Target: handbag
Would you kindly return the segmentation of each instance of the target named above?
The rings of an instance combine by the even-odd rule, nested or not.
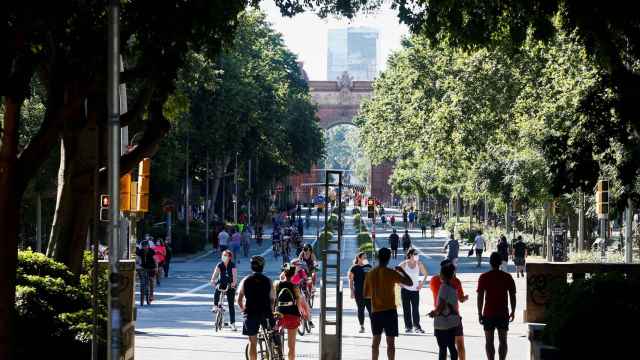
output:
[[[472,249],[471,248],[468,252],[468,257],[469,257],[473,256],[474,250]]]

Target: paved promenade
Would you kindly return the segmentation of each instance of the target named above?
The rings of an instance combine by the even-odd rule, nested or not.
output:
[[[155,303],[138,310],[136,345],[136,360],[221,359],[229,360],[244,359],[246,339],[241,333],[241,315],[237,313],[236,320],[238,332],[227,330],[217,334],[213,328],[213,315],[210,311],[213,295],[212,289],[208,284],[212,268],[219,259],[219,254],[209,253],[174,265],[170,276],[157,290]],[[357,322],[355,302],[350,298],[346,273],[357,250],[352,218],[348,214],[343,245],[342,265],[344,276],[343,359],[370,359],[371,336],[368,321],[365,325],[367,332],[360,334]],[[475,290],[480,273],[489,269],[486,259],[481,268],[477,269],[472,258],[461,258],[458,275],[470,300],[461,306],[468,360],[484,359],[484,334],[476,314],[476,294]],[[401,335],[396,341],[397,359],[437,359],[437,346],[433,331],[433,320],[425,316],[433,307],[433,296],[426,285],[421,292],[421,323],[426,334],[404,334],[401,306],[398,310]],[[520,360],[528,359],[529,345],[526,335],[526,324],[522,321],[523,308],[525,301],[525,279],[516,279],[518,308],[509,333],[509,359]],[[444,255],[442,247],[448,233],[438,230],[435,239],[421,239],[420,229],[410,231],[414,245],[421,253],[421,257],[431,275],[435,274]],[[312,334],[298,337],[297,358],[319,358],[319,347],[317,329]],[[252,248],[252,254],[262,254],[267,260],[266,275],[272,278],[278,277],[281,259],[274,259],[270,249],[270,241],[265,240],[263,248]],[[377,239],[380,246],[385,246],[390,229],[383,231],[378,227]],[[240,258],[239,273],[243,276],[249,273],[248,259]],[[315,237],[315,223],[306,231],[314,235],[305,237],[305,241],[312,242]],[[317,304],[314,313],[314,322],[318,322],[319,312]],[[397,261],[392,261],[393,265],[401,261],[399,256]],[[401,222],[398,231],[403,231]],[[381,354],[385,354],[384,345]],[[461,255],[467,254],[463,249]]]

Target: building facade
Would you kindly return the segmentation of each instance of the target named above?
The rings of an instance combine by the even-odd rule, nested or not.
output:
[[[348,27],[348,28],[328,30],[328,42],[327,81],[336,81],[344,72],[348,72],[352,76],[355,81],[373,81],[377,73],[378,33],[377,29],[362,27]]]

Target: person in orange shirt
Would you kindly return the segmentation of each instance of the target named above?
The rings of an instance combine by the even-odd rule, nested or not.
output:
[[[463,328],[461,324],[456,331],[455,341],[458,354],[458,358],[461,360],[465,360],[466,357],[464,341]],[[434,298],[434,307],[437,307],[438,295],[442,281],[439,274],[432,277],[430,284],[430,288],[433,294]],[[454,276],[451,281],[451,284],[455,289],[460,303],[463,303],[468,300],[468,295],[465,295],[462,287],[461,282],[454,274]],[[443,267],[453,263],[448,259],[446,259],[439,264]]]

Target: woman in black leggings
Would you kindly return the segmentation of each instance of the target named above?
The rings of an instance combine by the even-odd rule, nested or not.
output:
[[[434,318],[434,330],[439,348],[439,360],[446,360],[448,350],[451,360],[458,360],[458,353],[455,344],[455,336],[462,333],[462,327],[456,290],[451,284],[455,269],[452,264],[447,264],[441,267],[440,277],[442,281],[438,295],[438,301],[436,309],[430,312],[429,316]]]
[[[349,271],[349,284],[351,291],[351,298],[356,300],[358,311],[358,318],[360,326],[360,333],[364,332],[364,314],[365,306],[370,316],[371,312],[371,299],[365,299],[363,293],[364,282],[367,273],[372,267],[368,262],[366,254],[367,253],[361,252],[355,256],[352,266]]]

